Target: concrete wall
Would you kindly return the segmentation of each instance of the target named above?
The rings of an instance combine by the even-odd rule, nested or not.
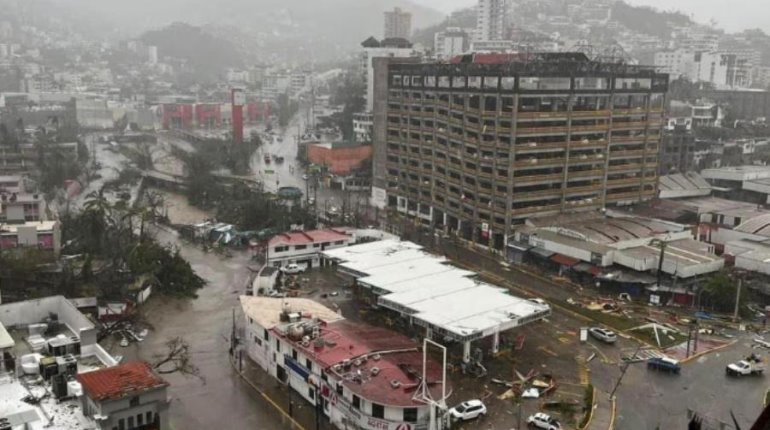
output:
[[[96,344],[97,329],[75,306],[62,296],[52,296],[50,297],[0,305],[0,320],[6,327],[23,326],[42,322],[52,313],[57,314],[60,322],[65,324],[71,331],[79,336],[82,346]]]
[[[132,416],[134,427],[137,427],[138,420],[137,416],[141,414],[144,424],[147,424],[147,412],[150,412],[153,418],[157,412],[159,418],[161,430],[165,430],[169,429],[168,422],[168,407],[169,409],[166,387],[143,393],[138,396],[128,396],[124,398],[113,401],[98,402],[87,400],[94,409],[102,415],[106,415],[110,418],[99,423],[100,429],[109,430],[119,426],[120,419],[124,420],[124,428],[128,429],[128,418]],[[139,404],[133,407],[129,406],[131,399],[139,397]],[[86,395],[83,399],[87,399]]]

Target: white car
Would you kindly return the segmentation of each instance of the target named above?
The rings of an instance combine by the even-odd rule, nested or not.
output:
[[[528,417],[527,422],[529,425],[538,428],[548,430],[561,430],[562,427],[558,421],[548,415],[540,412],[535,414]]]
[[[484,404],[479,400],[468,400],[452,408],[448,412],[453,419],[465,421],[477,418],[486,414],[487,410]]]
[[[605,343],[614,344],[617,340],[617,336],[613,331],[605,329],[598,327],[593,327],[589,329],[589,333],[595,338]]]
[[[305,266],[301,266],[295,263],[291,263],[287,265],[280,268],[281,271],[286,274],[297,274],[305,272],[306,268]]]
[[[544,300],[540,298],[530,298],[529,301],[537,304],[545,306],[549,306],[547,302]]]

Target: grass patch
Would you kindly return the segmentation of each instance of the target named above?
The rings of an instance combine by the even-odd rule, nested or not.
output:
[[[592,384],[588,384],[586,388],[584,396],[584,414],[578,426],[579,429],[584,429],[588,424],[591,418],[593,410],[594,388]]]
[[[621,317],[603,312],[590,310],[580,306],[570,304],[564,301],[549,299],[549,301],[553,302],[569,310],[584,316],[594,321],[608,326],[618,331],[625,331],[637,326],[638,323],[632,319]]]
[[[767,406],[769,403],[770,405],[770,390],[769,388],[765,395],[764,401],[764,405]]]
[[[663,333],[664,328],[658,327],[658,334],[660,341],[660,348],[666,348],[680,344],[687,340],[687,336],[683,334],[668,329],[666,334]],[[657,342],[653,328],[648,328],[633,330],[630,333],[636,337],[647,342],[648,343],[657,346]]]

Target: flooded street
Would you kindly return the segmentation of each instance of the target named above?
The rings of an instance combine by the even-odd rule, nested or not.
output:
[[[154,328],[142,343],[133,343],[128,348],[113,347],[112,352],[123,354],[129,359],[138,358],[153,362],[157,355],[164,352],[166,341],[177,336],[183,337],[191,346],[193,363],[200,369],[200,374],[203,379],[175,374],[164,375],[170,384],[171,407],[170,412],[172,428],[176,430],[208,429],[213,428],[233,430],[272,430],[284,428],[280,419],[264,400],[239,378],[231,366],[228,355],[229,341],[232,324],[232,312],[238,305],[238,296],[244,292],[249,273],[247,266],[249,259],[245,253],[236,253],[234,257],[226,259],[205,252],[178,239],[175,232],[158,229],[157,237],[160,242],[177,245],[184,258],[188,260],[196,272],[209,283],[201,290],[197,299],[169,299],[155,296],[141,309],[146,319]]]

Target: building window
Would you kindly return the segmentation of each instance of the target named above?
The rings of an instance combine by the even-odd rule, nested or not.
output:
[[[280,342],[279,338],[274,339],[276,340],[276,348],[275,346],[276,351],[280,353]]]
[[[118,422],[118,429],[121,430],[125,430],[125,419],[121,418]]]
[[[263,338],[266,340],[270,339],[269,338],[268,330],[267,329],[263,329]]]
[[[341,382],[338,382],[336,386],[336,391],[338,395],[342,396],[343,394],[343,386]]]
[[[277,253],[283,252],[288,250],[288,246],[278,246],[274,248],[274,252]]]
[[[361,406],[361,402],[359,397],[358,396],[354,394],[352,398],[352,403],[353,407],[360,410]]]
[[[312,370],[312,363],[310,359],[308,358],[306,358],[306,367],[307,369]]]
[[[308,390],[308,397],[312,400],[314,400],[315,396],[315,392],[313,387],[309,387]]]
[[[372,404],[372,415],[374,418],[378,418],[383,419],[384,417],[384,406],[379,404],[373,403]]]
[[[298,354],[296,350],[297,349],[292,349],[292,358],[295,360],[299,359],[298,358]]]
[[[295,250],[303,250],[307,248],[307,245],[295,245]]]
[[[406,422],[417,422],[417,408],[407,408],[403,409],[403,421]]]
[[[137,424],[138,426],[142,426],[144,423],[144,416],[141,414],[137,414]]]
[[[261,339],[260,339],[256,336],[254,336],[254,340],[255,344],[258,344],[256,345],[261,346],[262,344]]]
[[[152,412],[147,412],[146,414],[146,418],[147,424],[151,424],[153,421],[152,416]]]
[[[345,242],[342,240],[338,240],[340,241],[335,241],[334,244],[337,245],[341,245]]]
[[[135,417],[131,416],[127,418],[128,425],[128,429],[133,429],[134,427],[134,418]]]
[[[130,399],[129,404],[130,407],[135,407],[139,406],[139,397],[137,396]]]

